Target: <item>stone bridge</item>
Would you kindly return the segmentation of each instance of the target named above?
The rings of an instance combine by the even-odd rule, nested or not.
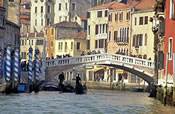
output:
[[[134,74],[141,78],[150,84],[154,82],[154,76],[153,78],[154,70],[154,64],[153,62],[149,60],[132,57],[122,55],[114,54],[110,54],[106,53],[104,54],[98,54],[82,56],[78,56],[66,58],[57,59],[47,60],[43,61],[44,65],[45,77],[48,78],[52,78],[56,76],[62,72],[70,69],[74,69],[79,67],[83,67],[88,64],[95,65],[102,65],[115,67],[129,72]]]

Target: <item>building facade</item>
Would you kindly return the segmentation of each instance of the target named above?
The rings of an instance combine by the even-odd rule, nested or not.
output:
[[[21,0],[4,0],[4,6],[6,9],[6,19],[18,25],[20,25],[20,6]]]
[[[109,9],[112,4],[114,4],[114,2],[113,2],[111,3],[110,3],[98,6],[93,7],[89,9],[88,8],[87,17],[88,22],[87,31],[87,50],[92,51],[96,50],[95,51],[97,52],[100,51],[102,53],[106,52],[107,43],[106,45],[107,39],[108,23],[108,15]]]
[[[62,21],[62,22],[46,27],[46,47],[47,51],[46,49],[47,57],[50,58],[56,58],[56,54],[57,56],[56,52],[58,48],[57,49],[56,44],[55,39],[64,38],[62,37],[70,36],[72,34],[83,31],[83,27],[82,29],[81,26],[76,22],[72,22]]]
[[[148,20],[155,15],[153,9],[149,9],[151,10],[144,10],[134,11],[134,13],[132,13],[132,27],[131,44],[131,55],[135,57],[146,59],[152,60],[153,62],[154,58],[154,35],[152,31],[152,23]],[[149,51],[148,49],[149,47]]]
[[[29,48],[32,47],[33,51],[32,61],[33,60],[34,60],[35,49],[38,48],[40,52],[40,57],[39,55],[40,59],[41,59],[43,55],[44,45],[44,33],[38,33],[34,32],[36,33],[29,33],[26,35],[21,37],[20,41],[21,45],[20,43],[20,49],[21,61],[26,61],[26,63],[28,62],[28,58]]]
[[[52,0],[32,0],[31,3],[31,29],[30,27],[31,32],[44,32],[44,27],[47,26],[48,26],[54,23],[54,1]]]
[[[55,46],[55,55],[58,59],[60,57],[75,56],[80,56],[86,53],[87,53],[86,46],[86,37],[87,33],[85,32],[76,32],[78,33],[74,33],[68,36],[63,37],[59,38],[56,39]]]
[[[109,11],[109,15],[108,34],[107,52],[110,53],[114,53],[126,55],[130,55],[130,44],[131,24],[131,9],[132,7],[128,5],[121,3],[117,2],[112,6],[113,8],[113,9]]]
[[[21,36],[26,35],[28,33],[30,33],[30,15],[31,5],[31,1],[27,0],[23,0],[25,1],[21,1],[20,17],[20,22],[21,26],[20,30]]]
[[[165,45],[164,50],[164,62],[165,66],[164,64],[165,75],[166,77],[166,73],[167,71],[168,79],[171,83],[173,80],[173,75],[175,72],[173,69],[175,69],[174,62],[173,62],[175,59],[174,55],[175,51],[174,48],[175,50],[175,34],[174,30],[175,26],[174,27],[175,23],[175,9],[174,4],[175,6],[175,1],[173,0],[166,0],[165,13],[166,14],[165,17],[165,41],[164,39],[165,44],[163,45]],[[166,69],[166,64],[168,64],[168,66]],[[167,59],[167,55],[168,53],[168,57]],[[167,60],[168,62],[168,63],[166,62]]]

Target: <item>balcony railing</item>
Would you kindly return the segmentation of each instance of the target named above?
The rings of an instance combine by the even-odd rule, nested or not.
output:
[[[107,39],[107,33],[100,33],[96,35],[96,39]]]

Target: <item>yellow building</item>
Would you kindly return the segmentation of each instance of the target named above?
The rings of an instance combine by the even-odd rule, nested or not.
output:
[[[84,32],[79,32],[77,33],[71,34],[71,35],[60,38],[57,38],[55,42],[55,55],[53,56],[59,57],[63,57],[67,55],[68,56],[80,56],[83,52],[84,54],[87,53],[86,46],[86,34],[88,33]]]
[[[50,58],[54,57],[55,53],[55,47],[54,49],[55,45],[55,28],[53,25],[52,27],[48,27],[46,31],[46,37],[47,35],[46,40],[46,57]]]
[[[58,57],[55,55],[61,55],[56,53],[59,51],[57,50],[58,48],[56,44],[56,40],[54,39],[58,39],[70,36],[70,35],[75,33],[80,32],[82,31],[82,27],[76,22],[72,22],[62,21],[64,22],[57,23],[53,25],[46,27],[46,57],[49,58],[54,58]]]
[[[143,10],[135,11],[132,15],[132,30],[131,47],[131,55],[137,57],[152,60],[154,60],[154,52],[153,54],[154,46],[154,35],[152,31],[152,22],[149,21],[150,17],[152,17],[154,16],[154,12],[153,9],[149,9],[151,10]]]
[[[87,16],[88,21],[87,34],[87,46],[89,51],[93,51],[95,50],[96,52],[100,51],[102,53],[106,52],[106,48],[107,34],[108,15],[108,12],[111,5],[115,3],[114,2],[110,2],[112,3],[105,4],[98,6],[93,7],[88,9]]]
[[[28,59],[29,47],[32,47],[33,51],[33,57],[32,57],[34,60],[35,49],[38,48],[40,52],[40,59],[41,59],[43,55],[44,39],[44,33],[32,33],[28,34],[24,36],[23,35],[20,39],[20,49],[21,61],[26,61],[27,63]]]

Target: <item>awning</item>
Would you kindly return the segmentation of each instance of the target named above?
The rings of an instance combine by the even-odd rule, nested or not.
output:
[[[103,67],[96,67],[90,70],[91,71],[97,71],[103,69]]]
[[[121,74],[125,73],[124,72],[123,70],[119,69],[118,70],[117,68],[116,73]]]

